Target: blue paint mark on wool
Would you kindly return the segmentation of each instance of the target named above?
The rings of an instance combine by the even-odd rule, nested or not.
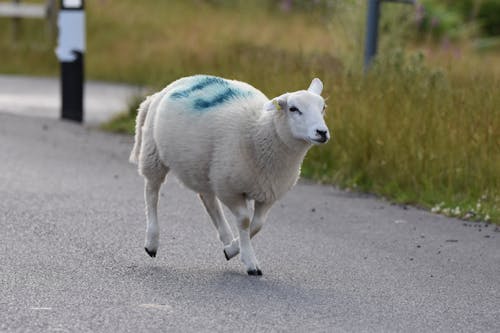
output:
[[[227,86],[228,82],[222,78],[211,76],[196,76],[192,79],[197,79],[199,82],[187,89],[182,90],[175,92],[171,94],[171,98],[177,99],[182,98],[187,98],[193,93],[197,91],[202,90],[207,87],[212,85]]]
[[[199,111],[203,111],[226,103],[233,99],[247,97],[252,95],[251,91],[241,89],[227,80],[218,77],[210,76],[200,76],[191,77],[189,81],[194,81],[194,83],[186,88],[172,92],[170,98],[177,100],[180,99],[189,99],[185,102],[192,102],[193,109]]]
[[[243,92],[232,88],[227,88],[226,90],[215,96],[209,100],[205,99],[199,98],[194,101],[194,107],[198,110],[210,108],[220,104],[222,104],[234,98],[240,97],[244,96]]]

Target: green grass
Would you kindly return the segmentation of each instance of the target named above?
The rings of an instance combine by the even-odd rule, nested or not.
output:
[[[495,221],[499,222],[500,190],[500,95],[495,91],[499,84],[498,77],[477,73],[466,78],[454,77],[441,71],[432,70],[426,67],[418,55],[407,60],[401,52],[384,57],[366,78],[348,77],[336,86],[330,118],[335,141],[331,146],[311,151],[307,158],[304,169],[304,175],[327,182],[332,182],[351,188],[378,193],[404,203],[414,203],[451,215]]]
[[[105,123],[100,126],[103,130],[111,132],[135,135],[135,121],[137,113],[137,110],[144,97],[145,96],[137,95],[130,100],[128,110],[125,111],[113,117],[110,121]]]
[[[327,27],[320,13],[281,13],[259,5],[264,1],[239,1],[232,5],[213,5],[208,1],[144,1],[139,5],[132,0],[88,2],[88,49],[86,59],[86,73],[89,78],[142,84],[158,89],[180,77],[196,73],[205,73],[234,78],[249,82],[270,96],[307,87],[312,77],[319,76],[325,83],[324,96],[329,96],[327,121],[334,137],[328,145],[311,149],[303,166],[303,175],[319,181],[379,194],[398,202],[415,204],[452,216],[500,223],[500,97],[498,93],[500,68],[497,54],[475,54],[466,43],[446,49],[425,46],[425,57],[413,52],[421,46],[410,46],[411,51],[394,51],[394,45],[402,43],[387,34],[383,35],[379,60],[369,75],[363,76],[359,71],[362,49],[364,8],[342,7]],[[24,38],[13,46],[9,41],[8,21],[0,19],[0,73],[56,74],[58,69],[50,39],[43,31],[43,23],[26,21]],[[108,130],[132,133],[137,100],[131,103],[131,109],[106,126]],[[455,55],[460,47],[460,56]]]

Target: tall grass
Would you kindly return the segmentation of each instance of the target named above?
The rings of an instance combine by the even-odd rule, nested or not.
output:
[[[422,56],[405,57],[403,53],[397,52],[379,58],[373,70],[365,77],[345,77],[334,92],[328,119],[333,130],[334,143],[327,148],[312,150],[307,158],[304,171],[307,176],[349,187],[381,194],[402,202],[418,203],[452,215],[484,218],[498,221],[500,217],[500,96],[495,89],[500,83],[498,77],[481,74],[473,74],[465,78],[441,71],[429,69],[423,62]]]
[[[329,106],[327,121],[332,130],[333,140],[326,146],[312,148],[303,166],[303,175],[321,181],[380,194],[399,202],[414,203],[451,215],[500,222],[500,96],[499,92],[500,64],[496,55],[478,55],[467,49],[466,44],[444,48],[426,47],[423,52],[415,52],[418,46],[410,46],[411,52],[396,49],[408,35],[398,30],[397,37],[388,33],[391,25],[400,26],[411,14],[406,6],[383,12],[398,15],[384,16],[379,58],[370,72],[365,77],[360,71],[364,26],[364,1],[340,2],[327,28],[317,13],[280,12],[263,5],[264,0],[229,2],[192,0],[180,1],[155,1],[109,0],[87,2],[88,24],[87,76],[94,79],[139,83],[158,89],[176,78],[196,73],[214,74],[250,82],[269,96],[304,88],[315,75],[323,79]],[[14,46],[7,42],[6,22],[0,21],[0,72],[48,74],[58,72],[50,43],[37,44],[27,30],[23,41]],[[134,108],[110,125],[113,130],[133,131],[134,112]],[[28,23],[26,27],[36,27],[38,23]]]
[[[89,10],[89,36],[99,36],[95,42],[89,43],[88,58],[89,71],[93,77],[105,79],[111,78],[121,81],[131,81],[160,87],[181,76],[197,73],[224,74],[257,83],[268,82],[267,86],[274,87],[277,79],[275,72],[284,70],[290,65],[290,72],[303,67],[295,54],[324,54],[330,47],[330,37],[321,25],[313,22],[311,18],[292,13],[285,15],[268,11],[258,6],[262,1],[239,1],[237,6],[218,6],[209,1],[145,1],[138,5],[132,0],[123,1],[111,1],[95,4]],[[293,51],[292,57],[287,56],[287,51]]]

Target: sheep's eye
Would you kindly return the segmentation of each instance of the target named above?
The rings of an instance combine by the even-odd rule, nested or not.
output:
[[[296,107],[293,106],[289,108],[289,111],[292,112],[296,112],[300,115],[303,113]]]
[[[322,113],[325,114],[326,113],[327,105],[325,104],[323,108]]]

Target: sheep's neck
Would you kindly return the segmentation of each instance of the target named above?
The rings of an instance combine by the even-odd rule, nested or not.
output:
[[[265,114],[260,118],[252,139],[253,144],[254,160],[258,169],[263,177],[266,184],[271,185],[274,196],[279,197],[291,187],[294,185],[300,173],[300,167],[307,151],[310,147],[310,144],[293,138],[286,126],[284,118],[275,118],[281,115],[274,115],[270,112]]]

